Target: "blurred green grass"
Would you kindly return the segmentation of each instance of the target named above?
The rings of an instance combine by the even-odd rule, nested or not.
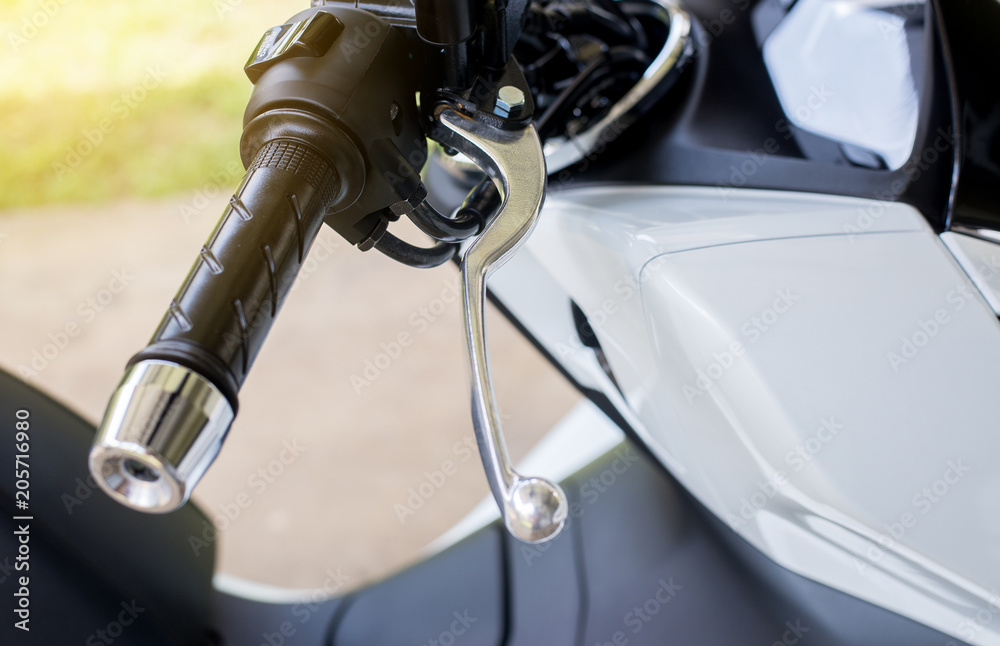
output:
[[[101,202],[128,197],[153,198],[202,187],[237,159],[242,113],[251,87],[241,68],[263,31],[309,5],[305,0],[172,0],[168,2],[83,2],[79,0],[0,0],[0,146],[0,210],[56,203]]]

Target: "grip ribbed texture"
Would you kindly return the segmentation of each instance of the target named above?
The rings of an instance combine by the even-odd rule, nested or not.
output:
[[[339,175],[315,149],[296,141],[280,140],[263,145],[171,304],[149,346],[131,361],[154,358],[174,361],[195,370],[217,385],[235,405],[237,394],[323,222],[324,216],[339,191]]]
[[[326,162],[320,155],[310,148],[294,141],[281,140],[271,142],[260,150],[247,171],[249,173],[259,168],[272,168],[278,170],[284,170],[303,177],[317,192],[325,203],[331,202],[338,189],[337,175],[330,170]]]

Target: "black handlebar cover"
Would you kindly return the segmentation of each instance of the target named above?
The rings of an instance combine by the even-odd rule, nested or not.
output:
[[[335,207],[336,198],[341,192],[341,176],[324,155],[304,142],[279,138],[263,144],[161,322],[148,347],[133,357],[130,364],[144,359],[159,359],[177,362],[205,376],[225,394],[235,410],[239,391],[318,233],[328,209]]]

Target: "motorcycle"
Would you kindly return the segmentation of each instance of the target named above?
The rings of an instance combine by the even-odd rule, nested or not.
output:
[[[1000,217],[998,213],[997,87],[981,64],[996,59],[1000,7],[985,0],[549,0],[496,2],[319,0],[263,36],[244,69],[252,84],[240,150],[247,172],[147,346],[133,357],[98,429],[11,375],[0,373],[0,411],[11,434],[0,448],[16,477],[2,480],[4,581],[13,609],[4,626],[8,644],[546,644],[1000,644],[997,495],[995,386],[1000,382]],[[293,597],[212,582],[212,558],[195,558],[188,545],[207,519],[188,497],[218,453],[237,411],[240,389],[323,223],[356,247],[419,269],[454,262],[459,268],[474,431],[496,507],[444,535],[429,558],[398,574],[354,592]],[[553,432],[527,465],[512,465],[492,384],[484,312],[489,299],[591,403],[575,420]],[[67,516],[59,498],[83,476],[107,493]],[[434,242],[421,247],[393,233],[404,217]]]

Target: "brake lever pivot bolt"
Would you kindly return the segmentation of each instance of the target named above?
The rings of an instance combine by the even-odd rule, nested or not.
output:
[[[512,85],[505,85],[498,90],[495,112],[498,116],[506,118],[514,118],[518,117],[525,104],[525,96],[522,90]]]

